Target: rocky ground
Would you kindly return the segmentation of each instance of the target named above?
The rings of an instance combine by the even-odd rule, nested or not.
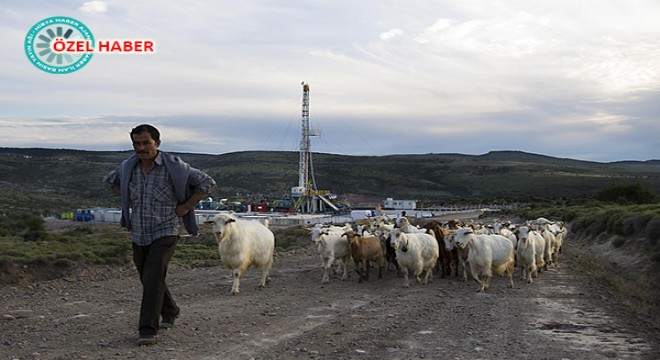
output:
[[[464,282],[456,277],[440,278],[437,274],[430,285],[411,284],[410,289],[403,288],[403,279],[390,271],[380,280],[373,271],[368,282],[359,284],[355,273],[346,282],[334,277],[329,284],[321,284],[320,260],[311,246],[300,250],[277,254],[271,281],[265,289],[257,289],[260,271],[251,268],[243,280],[240,295],[230,295],[231,277],[228,270],[221,267],[169,269],[168,283],[183,312],[172,329],[160,332],[158,344],[146,347],[135,346],[141,287],[133,268],[84,271],[63,279],[25,285],[0,287],[0,359],[506,359],[660,359],[660,336],[657,326],[631,315],[618,297],[583,271],[578,264],[581,251],[568,240],[558,266],[542,274],[531,284],[521,282],[516,268],[516,288],[509,289],[504,278],[494,278],[488,293],[477,293],[475,281]]]

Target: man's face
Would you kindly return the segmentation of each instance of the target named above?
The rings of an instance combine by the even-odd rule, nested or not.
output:
[[[138,134],[133,134],[132,137],[133,147],[136,154],[140,160],[151,160],[155,159],[158,153],[158,149],[159,143],[152,139],[150,132],[143,132]]]

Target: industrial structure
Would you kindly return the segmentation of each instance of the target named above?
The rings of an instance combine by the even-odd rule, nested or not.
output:
[[[316,186],[314,175],[311,148],[311,142],[310,137],[320,135],[319,129],[310,129],[309,120],[309,97],[310,89],[308,83],[302,82],[303,90],[302,105],[301,136],[299,148],[299,179],[298,186],[292,187],[291,194],[295,201],[295,211],[306,214],[340,210],[330,199],[330,191],[326,190],[319,191]]]

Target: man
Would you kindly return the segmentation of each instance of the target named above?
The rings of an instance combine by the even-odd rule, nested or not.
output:
[[[179,314],[180,310],[169,291],[165,282],[168,265],[178,241],[180,217],[189,234],[196,235],[198,230],[193,208],[200,200],[205,199],[215,186],[215,181],[208,175],[184,162],[180,158],[158,150],[161,143],[159,131],[151,125],[143,124],[132,129],[130,135],[135,153],[104,177],[103,181],[112,188],[114,193],[121,196],[122,215],[121,224],[131,232],[134,263],[138,271],[143,288],[142,300],[140,313],[138,345],[149,345],[156,342],[159,328],[171,328]]]

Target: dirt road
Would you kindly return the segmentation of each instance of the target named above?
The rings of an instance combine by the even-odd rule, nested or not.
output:
[[[347,282],[333,278],[329,284],[321,284],[320,260],[311,247],[293,252],[277,254],[271,282],[265,289],[257,289],[260,272],[251,268],[243,280],[240,295],[230,296],[231,280],[229,271],[221,267],[171,269],[167,279],[170,287],[183,311],[174,328],[161,332],[156,346],[136,347],[136,327],[140,296],[140,285],[132,269],[116,270],[104,275],[90,273],[68,278],[25,286],[0,288],[0,359],[506,359],[629,359],[660,358],[659,334],[649,331],[636,320],[630,319],[609,293],[578,270],[568,243],[559,266],[543,273],[532,285],[519,281],[519,269],[516,269],[516,288],[507,288],[505,278],[494,278],[488,293],[476,293],[477,283],[437,277],[427,286],[412,283],[409,289],[402,288],[403,280],[392,271],[379,280],[373,271],[368,282],[359,284],[354,273]]]

